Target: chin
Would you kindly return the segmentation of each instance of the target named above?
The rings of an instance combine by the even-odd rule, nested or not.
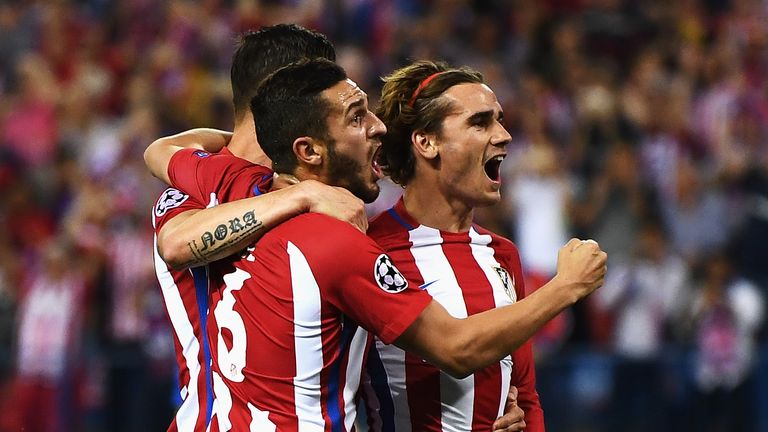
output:
[[[376,185],[375,188],[370,188],[364,195],[366,196],[358,197],[362,199],[364,203],[369,204],[373,202],[378,198],[380,191],[380,189],[378,185]]]
[[[499,203],[501,199],[500,191],[496,191],[489,194],[485,194],[485,195],[476,200],[476,203],[474,207],[486,207],[493,206]]]

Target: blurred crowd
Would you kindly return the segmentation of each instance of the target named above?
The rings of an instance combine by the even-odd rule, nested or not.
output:
[[[295,22],[325,33],[337,47],[339,61],[376,103],[380,77],[414,59],[437,59],[481,70],[503,105],[506,125],[513,137],[503,169],[504,202],[478,213],[478,222],[514,240],[520,249],[530,292],[555,274],[557,249],[571,237],[594,238],[609,255],[609,274],[604,287],[586,301],[551,322],[535,339],[542,402],[550,430],[639,430],[768,431],[768,349],[764,308],[768,295],[768,26],[768,2],[757,0],[389,0],[0,0],[0,375],[0,430],[57,431],[126,431],[165,430],[174,407],[173,343],[153,270],[150,208],[164,186],[143,167],[142,152],[153,139],[194,127],[232,128],[229,61],[238,33],[278,22]],[[383,200],[395,199],[398,189],[390,184]]]

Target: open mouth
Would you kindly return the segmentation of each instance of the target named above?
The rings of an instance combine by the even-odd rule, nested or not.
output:
[[[498,155],[488,160],[484,165],[484,170],[487,177],[492,181],[497,183],[500,182],[500,170],[501,164],[504,159],[505,155],[501,154],[503,155]]]
[[[382,178],[384,175],[383,170],[384,166],[383,159],[381,152],[381,145],[375,151],[372,160],[372,169],[378,178]]]

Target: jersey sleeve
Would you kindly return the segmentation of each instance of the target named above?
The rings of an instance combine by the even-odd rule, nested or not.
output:
[[[170,187],[164,190],[161,194],[152,210],[152,220],[155,233],[159,233],[166,223],[176,216],[189,210],[200,209],[206,208],[204,204],[178,189]]]
[[[209,153],[201,150],[189,149],[183,149],[176,152],[169,161],[168,173],[172,186],[188,194],[193,198],[207,206],[255,196],[267,191],[271,185],[272,172],[269,168],[251,163],[234,155],[226,149],[216,153]]]
[[[183,191],[201,202],[205,202],[203,190],[198,173],[205,170],[206,161],[210,163],[212,154],[207,152],[191,148],[180,150],[174,153],[169,161],[168,168],[168,175],[172,186],[177,189]],[[210,167],[211,171],[215,167]]]
[[[326,294],[329,302],[364,328],[375,334],[387,345],[395,341],[415,320],[432,299],[426,291],[409,289],[413,284],[406,280],[386,253],[371,239],[357,230],[349,224],[322,216],[331,227],[324,233],[326,248],[323,266],[334,269],[329,273],[333,279]]]

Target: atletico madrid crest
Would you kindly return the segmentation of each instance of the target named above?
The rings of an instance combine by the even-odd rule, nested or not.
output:
[[[374,270],[374,277],[379,287],[388,292],[393,293],[397,293],[406,289],[408,285],[407,281],[391,261],[391,260],[386,254],[382,254],[376,259]]]
[[[492,267],[500,279],[505,292],[514,303],[516,301],[515,282],[514,275],[510,275],[507,270],[500,266],[492,266]]]

